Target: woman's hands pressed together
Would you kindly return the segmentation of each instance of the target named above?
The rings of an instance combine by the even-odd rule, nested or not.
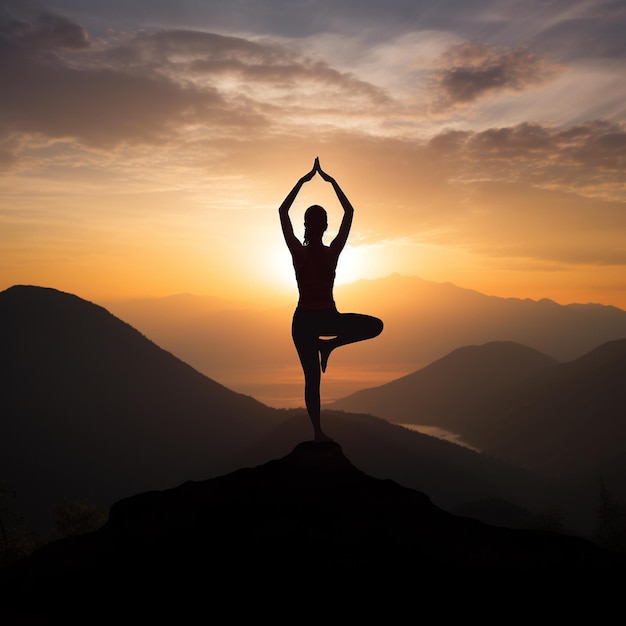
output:
[[[319,157],[315,157],[313,168],[309,172],[300,178],[300,183],[303,184],[310,181],[317,172],[326,182],[335,183],[335,179],[325,172],[320,166]]]

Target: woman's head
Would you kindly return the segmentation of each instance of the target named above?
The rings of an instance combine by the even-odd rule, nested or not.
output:
[[[320,239],[327,228],[327,214],[324,208],[318,205],[312,205],[305,211],[304,218],[304,225],[305,227],[304,242],[306,246],[312,239]]]

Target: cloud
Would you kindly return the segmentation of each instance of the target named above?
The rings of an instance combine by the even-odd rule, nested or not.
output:
[[[539,48],[558,55],[571,61],[575,59],[603,58],[623,59],[626,52],[626,41],[624,37],[624,26],[626,22],[626,5],[620,0],[597,0],[593,2],[562,2],[556,3],[549,18],[539,13],[535,16],[533,43]]]
[[[331,123],[329,115],[339,118],[362,114],[365,109],[385,106],[389,100],[381,89],[277,43],[196,31],[137,32],[89,45],[88,35],[80,25],[66,18],[47,13],[30,22],[5,19],[0,24],[0,43],[4,50],[0,64],[0,81],[9,88],[0,91],[0,112],[4,120],[4,135],[19,133],[80,142],[95,148],[109,148],[113,145],[188,141],[188,132],[240,138],[242,134],[258,133],[268,126],[270,117],[283,126],[289,123],[299,124],[316,111]]]
[[[235,94],[244,94],[254,102],[279,102],[282,108],[287,110],[295,106],[304,106],[312,110],[329,106],[328,94],[332,93],[336,100],[336,107],[358,100],[369,106],[383,105],[390,101],[383,90],[346,72],[341,72],[331,67],[326,63],[302,54],[294,47],[266,40],[258,41],[206,32],[178,30],[139,34],[126,48],[127,55],[132,48],[135,58],[158,60],[159,70],[172,77],[183,76],[188,80],[201,84],[210,84],[224,93]]]
[[[42,11],[33,22],[24,21],[7,14],[0,14],[0,42],[30,50],[77,49],[87,48],[90,44],[88,34],[82,26],[61,15],[46,11]]]
[[[575,125],[554,128],[536,123],[525,122],[509,127],[491,128],[481,131],[445,131],[432,138],[428,144],[432,159],[436,159],[449,171],[454,171],[456,179],[465,181],[493,179],[514,182],[524,181],[535,186],[572,191],[585,195],[617,200],[626,200],[623,175],[626,165],[626,127],[622,124],[598,120]]]
[[[574,162],[585,168],[589,168],[596,172],[600,169],[606,172],[616,173],[623,180],[623,174],[626,170],[626,129],[622,126],[602,121],[596,121],[566,129],[557,133],[557,139],[560,143],[563,151]]]
[[[10,128],[25,133],[37,133],[53,138],[73,138],[94,146],[105,147],[121,142],[152,142],[164,139],[173,124],[193,123],[205,117],[215,117],[226,123],[233,121],[233,116],[227,114],[225,105],[218,94],[207,91],[202,92],[190,87],[183,88],[164,78],[135,76],[111,70],[79,70],[52,63],[44,65],[23,60],[14,63],[9,67],[0,63],[0,81],[11,80],[11,89],[0,94],[0,107]]]
[[[73,139],[95,147],[108,147],[121,143],[147,143],[162,142],[176,135],[187,126],[204,124],[219,127],[248,128],[265,124],[262,116],[256,111],[229,101],[210,85],[197,85],[190,81],[177,80],[147,62],[142,66],[126,65],[115,56],[89,47],[87,35],[81,26],[65,18],[46,13],[31,23],[4,18],[0,25],[0,83],[6,87],[0,91],[0,105],[5,137],[17,133],[38,135],[54,139]]]
[[[440,97],[444,103],[455,105],[467,104],[485,96],[506,92],[522,91],[542,83],[555,71],[547,63],[526,49],[519,49],[504,51],[498,50],[488,45],[464,42],[450,47],[440,61],[442,67],[436,72],[434,78]]]

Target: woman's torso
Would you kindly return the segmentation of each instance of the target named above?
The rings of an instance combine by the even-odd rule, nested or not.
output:
[[[337,260],[333,255],[330,248],[323,246],[309,245],[302,247],[302,255],[297,255],[301,258],[294,258],[294,265],[299,292],[298,309],[313,311],[335,309],[333,290]]]

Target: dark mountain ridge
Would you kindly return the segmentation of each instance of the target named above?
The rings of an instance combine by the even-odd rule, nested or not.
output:
[[[533,349],[511,342],[491,342],[480,346],[463,346],[422,369],[378,387],[365,389],[327,405],[329,409],[362,412],[366,411],[395,423],[419,424],[436,426],[466,435],[465,425],[470,407],[479,406],[523,381],[557,365],[557,361]]]
[[[619,482],[621,495],[626,496],[626,460],[623,455],[626,441],[626,339],[606,343],[580,358],[550,369],[531,381],[520,384],[517,390],[487,413],[488,418],[483,420],[479,436],[485,448],[493,454],[550,476],[584,476],[592,472],[597,476],[615,477]]]
[[[493,356],[493,344],[456,351],[425,369],[383,386],[362,391],[333,404],[334,408],[355,411],[369,405],[370,411],[392,421],[403,419],[451,430],[490,455],[507,461],[541,475],[562,481],[574,488],[592,490],[597,495],[600,479],[605,480],[620,499],[626,499],[626,458],[624,454],[626,437],[626,340],[615,340],[604,344],[573,361],[551,365],[548,359],[535,355],[526,371],[498,377],[497,368],[509,366],[499,359],[492,360],[490,366],[485,366],[484,355]],[[509,345],[500,346],[513,358],[520,352],[520,348]]]
[[[232,391],[199,373],[145,338],[141,334],[100,307],[72,295],[37,287],[17,286],[0,293],[0,394],[2,409],[0,448],[0,477],[28,500],[27,493],[47,494],[43,506],[80,492],[102,503],[146,489],[167,487],[189,478],[203,478],[232,468],[233,452],[249,445],[280,420],[277,412],[251,398]]]

